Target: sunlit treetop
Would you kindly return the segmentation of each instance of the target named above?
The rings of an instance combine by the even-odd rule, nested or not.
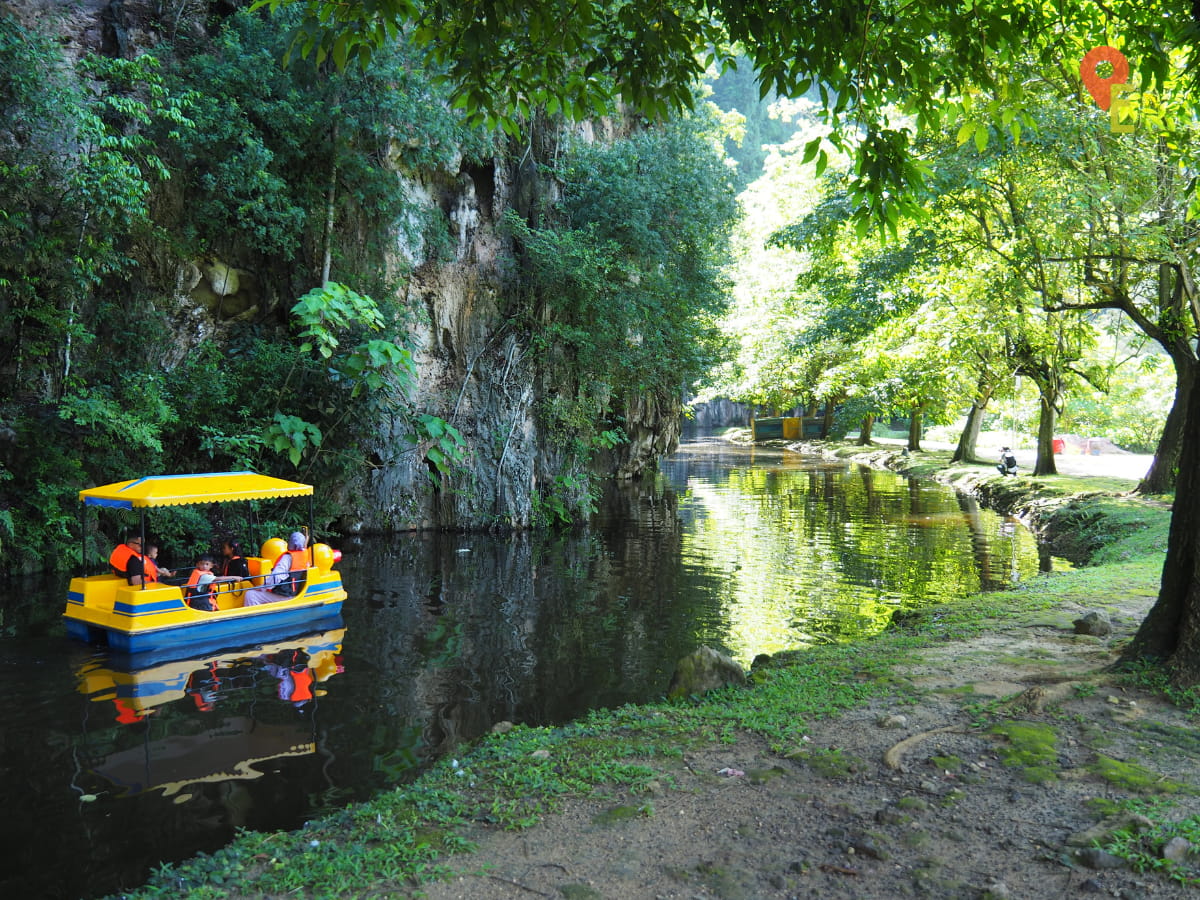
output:
[[[1068,0],[704,0],[658,3],[634,0],[259,0],[257,7],[300,7],[302,14],[292,52],[341,65],[366,64],[377,48],[402,36],[424,50],[430,66],[445,73],[456,104],[477,122],[515,133],[537,108],[576,119],[610,113],[619,101],[649,117],[660,118],[692,104],[692,84],[711,66],[731,66],[736,46],[753,62],[762,91],[795,97],[815,86],[821,97],[829,132],[811,145],[809,155],[822,168],[829,149],[854,151],[857,161],[850,190],[862,217],[893,226],[902,213],[915,211],[910,192],[924,177],[911,152],[916,132],[939,124],[946,110],[973,93],[985,94],[990,116],[1007,128],[1020,119],[1024,78],[1029,64],[1077,72],[1082,55],[1097,45],[1117,46],[1131,62],[1131,79],[1148,92],[1164,82],[1170,70],[1169,51],[1182,49],[1189,60],[1198,36],[1191,0],[1113,0],[1091,3]]]

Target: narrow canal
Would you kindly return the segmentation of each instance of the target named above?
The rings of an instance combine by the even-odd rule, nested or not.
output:
[[[566,535],[408,535],[345,544],[341,569],[349,594],[341,628],[271,645],[128,671],[97,650],[68,641],[59,622],[66,582],[59,578],[0,586],[0,809],[0,838],[7,863],[0,871],[0,897],[93,898],[138,885],[157,864],[217,849],[240,829],[293,829],[316,815],[413,777],[428,761],[504,721],[557,724],[595,708],[648,700],[663,694],[676,660],[701,644],[716,645],[748,666],[755,655],[827,641],[853,640],[886,627],[892,613],[1029,579],[1050,564],[1026,529],[932,483],[779,451],[695,439],[666,461],[657,476],[608,491],[592,530]]]

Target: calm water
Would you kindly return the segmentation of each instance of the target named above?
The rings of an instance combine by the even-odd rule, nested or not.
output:
[[[66,586],[62,578],[0,587],[0,809],[0,845],[5,847],[0,897],[91,898],[137,885],[155,865],[223,846],[238,828],[291,829],[319,813],[412,777],[427,761],[487,731],[497,721],[556,724],[592,709],[661,696],[677,659],[706,642],[749,664],[756,654],[876,632],[894,612],[1032,577],[1047,563],[1029,532],[934,484],[776,451],[696,441],[665,462],[658,477],[611,491],[590,532],[557,537],[422,535],[350,543],[341,569],[349,594],[342,628],[262,647],[129,672],[95,649],[67,641],[59,621]]]

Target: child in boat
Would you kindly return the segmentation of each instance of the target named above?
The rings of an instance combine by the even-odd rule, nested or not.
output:
[[[158,581],[160,576],[170,577],[174,576],[175,572],[158,564],[158,559],[159,547],[153,542],[147,543],[144,563],[144,573],[147,581]]]
[[[236,576],[242,579],[249,579],[250,575],[247,561],[244,557],[239,539],[232,536],[227,536],[222,539],[221,550],[222,561],[221,570],[221,576]]]
[[[221,577],[213,574],[214,558],[205,553],[197,559],[194,569],[184,590],[186,602],[193,608],[201,611],[216,612],[219,608],[216,601],[216,585],[223,583],[231,583],[240,580],[235,577]]]

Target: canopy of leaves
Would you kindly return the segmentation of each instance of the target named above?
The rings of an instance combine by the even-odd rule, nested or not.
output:
[[[976,87],[995,99],[988,116],[1008,127],[1024,107],[1024,83],[1017,71],[1031,55],[1042,66],[1074,66],[1094,46],[1117,42],[1131,61],[1142,87],[1150,91],[1162,83],[1171,67],[1164,50],[1179,47],[1190,52],[1196,28],[1188,4],[1116,0],[1103,4],[985,0],[950,3],[839,0],[782,4],[760,0],[709,0],[665,6],[618,0],[481,0],[467,4],[433,0],[375,0],[345,3],[332,0],[260,0],[259,5],[274,8],[298,5],[305,13],[293,46],[303,54],[330,55],[340,64],[365,59],[404,32],[447,73],[458,104],[480,117],[512,127],[538,106],[579,118],[606,112],[618,98],[651,116],[691,105],[690,87],[712,60],[731,65],[736,46],[751,60],[762,89],[794,98],[816,88],[827,116],[829,141],[839,149],[854,148],[858,157],[850,189],[862,217],[895,227],[901,214],[918,210],[912,194],[923,182],[924,170],[913,159],[913,132],[939,127],[946,109]]]

